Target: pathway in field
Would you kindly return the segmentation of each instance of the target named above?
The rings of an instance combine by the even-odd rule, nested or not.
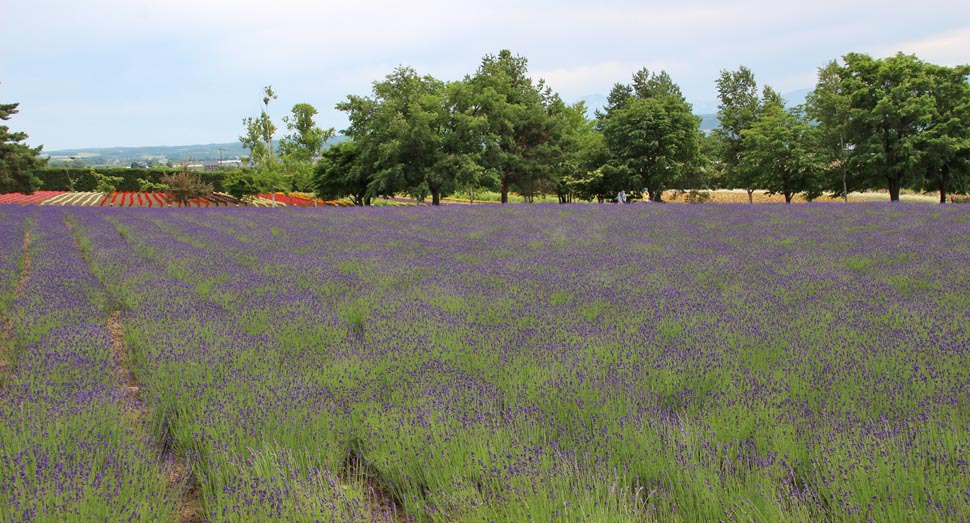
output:
[[[12,374],[12,356],[14,335],[12,322],[4,315],[0,315],[0,387],[3,387]],[[13,294],[13,302],[22,296],[30,272],[32,261],[30,250],[31,243],[30,226],[28,225],[25,229],[22,244],[23,255],[21,269]]]
[[[125,411],[137,425],[142,426],[148,415],[147,408],[139,395],[141,387],[131,369],[129,358],[129,352],[124,336],[124,331],[120,311],[115,311],[107,318],[107,329],[110,337],[116,374],[125,397]],[[172,489],[181,491],[177,517],[177,523],[199,523],[203,522],[201,500],[195,480],[186,464],[166,445],[155,442],[155,447],[164,449],[161,460],[164,474]]]

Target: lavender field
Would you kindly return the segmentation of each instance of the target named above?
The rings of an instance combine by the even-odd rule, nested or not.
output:
[[[888,203],[852,205],[609,205],[338,209],[119,209],[0,207],[0,522],[109,521],[289,522],[968,521],[970,515],[970,207]]]

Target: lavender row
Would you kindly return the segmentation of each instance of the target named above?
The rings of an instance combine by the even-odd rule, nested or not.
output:
[[[169,214],[83,213],[78,215],[79,225],[92,243],[93,263],[102,279],[113,282],[112,293],[129,308],[122,315],[137,374],[152,415],[152,432],[160,440],[169,442],[190,464],[201,493],[203,514],[207,521],[244,521],[273,519],[291,521],[360,521],[363,517],[363,494],[358,486],[337,475],[342,456],[333,455],[327,435],[333,431],[332,424],[321,418],[329,404],[327,396],[309,391],[297,396],[275,349],[278,343],[271,338],[248,332],[243,322],[225,306],[225,292],[214,292],[210,281],[226,271],[215,265],[225,258],[170,233]],[[292,408],[266,410],[263,403],[287,400]],[[274,384],[271,390],[251,386]]]
[[[0,314],[12,299],[14,288],[19,276],[23,259],[23,250],[22,245],[25,232],[29,226],[31,213],[19,207],[2,210],[0,214],[0,262]]]
[[[8,313],[13,325],[16,363],[11,381],[0,392],[0,519],[4,521],[32,522],[78,520],[153,521],[171,518],[175,501],[160,473],[156,451],[125,415],[124,402],[115,373],[109,336],[106,330],[97,281],[88,268],[64,221],[66,215],[56,210],[42,209],[33,214],[31,265],[23,290],[11,304]]]
[[[968,215],[962,210],[876,205],[845,209],[811,205],[790,209],[779,207],[543,206],[509,209],[380,209],[345,210],[110,213],[110,223],[90,222],[89,231],[116,230],[93,243],[123,290],[130,335],[166,425],[188,453],[197,455],[212,520],[243,514],[285,514],[306,497],[337,499],[311,472],[333,473],[343,462],[392,494],[415,521],[632,519],[951,520],[968,511],[966,476],[968,371],[967,241]],[[269,485],[312,484],[280,495]]]

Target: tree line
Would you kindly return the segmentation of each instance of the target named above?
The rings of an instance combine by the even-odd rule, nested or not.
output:
[[[719,127],[705,135],[676,82],[665,72],[635,71],[629,84],[615,84],[604,108],[590,115],[582,102],[568,105],[542,81],[529,78],[526,58],[504,51],[484,57],[476,72],[459,81],[444,82],[402,66],[374,84],[370,96],[351,96],[336,106],[349,115],[348,140],[323,152],[313,174],[314,189],[327,198],[349,197],[362,206],[375,196],[402,193],[437,204],[443,196],[487,189],[499,191],[505,203],[511,190],[529,198],[537,194],[557,194],[561,202],[611,199],[620,189],[657,202],[666,189],[739,188],[752,192],[759,189],[784,196],[789,203],[797,193],[813,200],[823,195],[847,197],[848,192],[886,188],[892,201],[898,200],[901,188],[939,191],[941,203],[949,192],[966,192],[970,183],[970,66],[941,67],[901,53],[881,60],[854,52],[819,69],[817,85],[804,104],[791,108],[771,86],[759,87],[750,68],[722,71],[717,81]]]
[[[277,94],[266,86],[260,115],[243,119],[245,133],[239,140],[250,152],[251,168],[229,173],[221,186],[236,197],[291,190],[312,192],[329,199],[349,197],[360,206],[378,196],[404,194],[436,204],[449,195],[473,196],[480,190],[499,191],[503,204],[511,191],[527,198],[554,193],[563,202],[612,199],[621,189],[648,200],[661,201],[663,190],[730,188],[782,194],[789,203],[797,193],[811,199],[826,195],[845,198],[852,191],[887,188],[891,201],[898,201],[900,190],[939,191],[941,203],[949,193],[970,189],[970,66],[944,67],[902,53],[882,59],[852,52],[819,68],[817,84],[802,105],[791,108],[771,86],[759,86],[751,69],[722,70],[717,81],[719,128],[705,134],[678,86],[665,71],[636,70],[628,84],[614,84],[605,107],[590,114],[584,103],[567,104],[543,81],[530,78],[527,59],[505,50],[484,56],[476,71],[457,81],[443,81],[402,65],[374,84],[369,95],[350,95],[335,106],[349,117],[344,142],[324,147],[336,131],[315,125],[316,108],[306,103],[296,104],[283,122],[290,134],[277,141],[269,107]],[[4,125],[0,130],[0,191],[31,191],[39,185],[32,174],[39,149],[20,144],[27,135],[9,132]],[[0,116],[6,121],[15,111],[16,104],[0,106]]]

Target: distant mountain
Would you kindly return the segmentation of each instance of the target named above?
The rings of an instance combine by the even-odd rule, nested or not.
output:
[[[146,162],[163,164],[169,162],[178,163],[211,160],[228,160],[248,156],[249,152],[239,141],[234,142],[193,145],[96,148],[51,150],[43,152],[44,156],[49,157],[54,163],[79,161],[87,165],[128,165],[133,162]],[[331,144],[345,140],[344,136],[338,136],[327,142]]]

